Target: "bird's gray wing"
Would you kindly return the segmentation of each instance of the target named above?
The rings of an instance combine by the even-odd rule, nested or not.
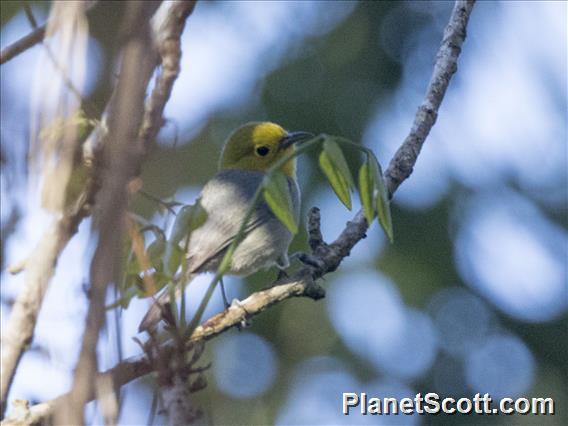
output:
[[[265,174],[261,172],[238,170],[224,170],[215,175],[203,188],[201,196],[201,202],[208,215],[207,220],[204,225],[192,232],[187,255],[188,269],[190,273],[207,271],[216,268],[221,259],[221,253],[230,245],[237,234],[252,199]],[[262,201],[258,205],[245,230],[245,234],[270,220],[275,218],[269,207]]]
[[[264,176],[262,172],[229,170],[220,172],[205,185],[202,191],[201,202],[208,214],[206,223],[192,232],[187,255],[188,269],[189,274],[197,273],[211,270],[216,268],[221,260],[223,251],[232,243],[240,227],[249,205]],[[140,324],[139,332],[155,327],[162,317],[165,305],[170,301],[170,292],[165,290],[151,307]],[[261,200],[245,230],[245,234],[249,232],[271,220],[277,220],[265,202]],[[293,202],[295,218],[298,222],[300,203],[299,189],[296,183],[289,179],[289,186]],[[177,292],[180,287],[175,287]],[[193,277],[189,276],[188,281]]]

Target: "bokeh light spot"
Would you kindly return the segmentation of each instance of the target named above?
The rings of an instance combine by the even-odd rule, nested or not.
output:
[[[464,355],[480,344],[486,338],[491,326],[492,316],[488,308],[482,300],[462,288],[449,288],[441,291],[432,297],[428,309],[440,334],[440,344],[443,350],[451,355],[458,356]]]
[[[221,391],[234,398],[242,399],[256,397],[265,392],[273,384],[277,371],[277,359],[270,343],[260,336],[249,332],[242,332],[237,335],[233,334],[219,340],[215,347],[213,370],[216,383]]]
[[[503,335],[493,335],[484,344],[469,355],[466,364],[466,375],[468,384],[474,392],[488,393],[494,398],[512,397],[519,396],[529,390],[533,382],[535,366],[535,361],[531,352],[521,340],[513,336]]]
[[[434,361],[437,350],[437,338],[436,331],[429,317],[419,311],[407,309],[401,299],[397,288],[385,277],[375,272],[368,271],[349,274],[341,277],[334,282],[328,293],[328,311],[332,323],[345,343],[350,349],[369,360],[378,368],[395,376],[408,379],[418,377],[426,371]]]

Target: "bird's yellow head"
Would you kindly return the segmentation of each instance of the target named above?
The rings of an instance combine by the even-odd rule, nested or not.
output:
[[[295,150],[295,143],[307,140],[314,136],[306,132],[288,132],[278,125],[270,122],[252,122],[244,125],[235,130],[228,138],[224,145],[221,156],[220,169],[237,169],[259,171],[267,171],[276,161]],[[288,176],[295,179],[296,175],[296,160],[292,159],[282,167],[282,171]]]

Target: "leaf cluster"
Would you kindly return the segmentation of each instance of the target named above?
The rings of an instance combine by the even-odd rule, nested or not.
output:
[[[322,149],[319,156],[319,165],[331,187],[340,201],[351,211],[352,203],[351,193],[357,189],[351,172],[342,150],[340,144],[363,151],[366,159],[360,167],[358,175],[358,189],[362,207],[367,223],[371,225],[375,217],[391,242],[393,241],[392,223],[388,195],[383,180],[381,166],[372,151],[343,138],[326,135],[322,135],[316,139],[322,141]],[[290,197],[286,177],[276,169],[273,173],[269,174],[264,184],[263,195],[265,200],[279,220],[294,234],[298,232],[298,225],[294,220],[292,201]],[[297,153],[303,151],[301,146]]]

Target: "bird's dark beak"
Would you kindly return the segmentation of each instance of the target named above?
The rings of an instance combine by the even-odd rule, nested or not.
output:
[[[290,132],[280,140],[279,149],[282,150],[287,148],[294,144],[304,142],[310,139],[314,138],[314,134],[307,132],[299,131],[294,132]]]

